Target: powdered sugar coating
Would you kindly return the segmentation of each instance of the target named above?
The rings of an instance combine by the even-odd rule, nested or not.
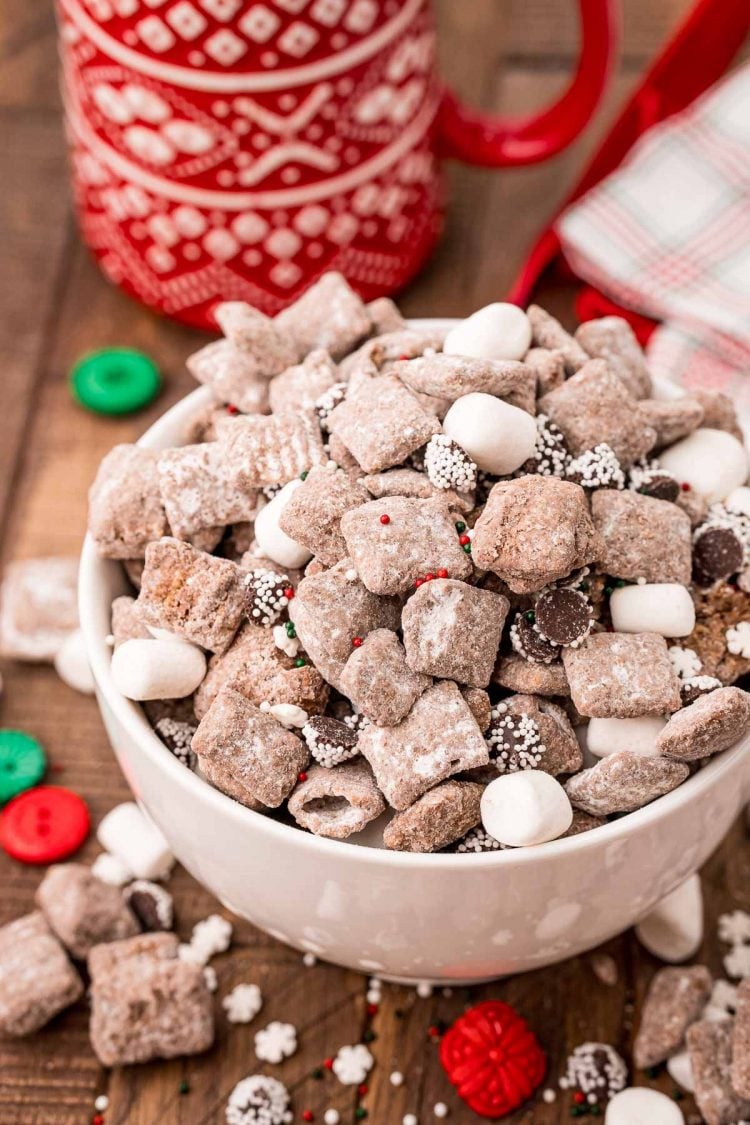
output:
[[[576,807],[593,815],[606,816],[615,813],[634,811],[675,788],[689,776],[689,767],[683,763],[667,761],[661,758],[648,758],[622,750],[603,758],[593,767],[577,774],[567,782],[565,788],[571,802]]]

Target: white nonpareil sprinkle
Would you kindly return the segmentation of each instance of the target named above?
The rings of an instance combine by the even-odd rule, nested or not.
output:
[[[543,1091],[542,1097],[543,1101],[547,1104],[551,1104],[555,1102],[556,1098],[556,1090],[548,1088]]]
[[[310,952],[306,952],[303,956],[302,960],[305,967],[309,968],[314,967],[317,963],[317,958],[314,954]]]
[[[374,1064],[374,1059],[367,1047],[362,1044],[344,1046],[340,1048],[333,1062],[332,1070],[341,1083],[345,1085],[358,1085],[363,1082]]]
[[[725,634],[727,647],[728,651],[732,654],[741,656],[745,659],[750,658],[750,621],[741,621],[734,626],[727,629]]]
[[[537,475],[560,477],[564,477],[570,458],[564,436],[558,426],[550,421],[547,415],[541,413],[536,416],[537,436],[535,449],[531,459],[534,463],[534,471]]]
[[[366,1002],[369,1004],[379,1004],[382,998],[382,992],[378,989],[368,989],[366,996]]]
[[[687,679],[699,675],[702,665],[697,653],[692,649],[674,645],[669,647],[668,651],[668,655],[674,669],[680,679]]]
[[[91,869],[93,876],[110,885],[120,887],[132,881],[133,873],[125,863],[118,857],[104,851],[95,859]]]
[[[297,1033],[294,1025],[278,1021],[272,1021],[267,1027],[256,1032],[254,1039],[255,1051],[256,1055],[260,1060],[274,1064],[278,1064],[284,1059],[292,1056],[297,1049]]]
[[[415,1114],[408,1113],[403,1117],[402,1121],[402,1125],[418,1125],[418,1120]]]
[[[448,1106],[445,1103],[439,1102],[434,1105],[433,1110],[434,1116],[440,1119],[444,1119],[448,1116],[449,1110]]]
[[[288,604],[289,598],[284,594],[284,590],[290,587],[289,577],[267,569],[253,569],[243,578],[248,594],[248,602],[249,616],[254,623],[270,626],[276,622]]]
[[[256,984],[248,983],[239,983],[222,1000],[222,1007],[226,1012],[228,1021],[234,1024],[251,1022],[262,1008],[263,1001],[260,988]]]
[[[107,1095],[101,1094],[95,1100],[94,1107],[97,1112],[105,1112],[109,1106],[109,1099]]]
[[[289,1107],[289,1094],[285,1085],[274,1078],[263,1075],[252,1075],[239,1082],[230,1094],[227,1104],[225,1114],[227,1125],[286,1125],[293,1120]]]
[[[562,1089],[578,1089],[586,1095],[593,1094],[603,1095],[607,1100],[627,1086],[627,1066],[617,1052],[608,1044],[597,1042],[587,1042],[580,1045],[572,1052],[567,1061],[565,1074],[560,1080],[559,1084]]]
[[[422,981],[417,984],[416,988],[416,992],[419,997],[423,999],[426,999],[431,997],[433,993],[433,987],[431,983],[426,981]]]
[[[486,737],[490,752],[490,759],[499,773],[537,768],[547,748],[542,741],[539,726],[533,718],[526,714],[517,715],[509,712],[506,704],[501,703],[491,711],[492,720],[490,729]]]
[[[391,1085],[397,1088],[402,1085],[404,1081],[404,1077],[402,1073],[398,1071],[393,1071],[390,1076],[390,1081]]]
[[[456,853],[473,853],[477,854],[488,851],[501,850],[504,846],[487,833],[484,827],[478,826],[466,834],[456,846]]]
[[[324,1114],[324,1125],[339,1125],[340,1119],[340,1113],[334,1108],[328,1108]]]
[[[213,956],[226,950],[230,945],[233,929],[231,923],[218,914],[213,914],[196,924],[193,929],[190,942],[181,944],[178,949],[178,955],[181,960],[205,966]]]

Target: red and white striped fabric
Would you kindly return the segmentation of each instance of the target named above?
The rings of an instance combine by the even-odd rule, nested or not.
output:
[[[750,413],[750,65],[745,65],[712,89],[687,110],[648,130],[624,163],[565,213],[557,226],[564,252],[575,273],[621,304],[663,322],[649,341],[648,351],[653,373],[676,379],[687,386],[708,386],[728,392]]]

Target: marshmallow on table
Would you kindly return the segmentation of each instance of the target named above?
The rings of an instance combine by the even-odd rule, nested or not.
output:
[[[491,395],[474,391],[458,399],[451,405],[443,421],[443,432],[459,444],[480,469],[500,476],[512,473],[531,457],[536,447],[538,430],[534,418],[519,408]]]
[[[500,843],[515,847],[528,846],[553,840],[565,833],[573,821],[572,808],[566,792],[556,779],[547,773],[536,770],[523,770],[518,772],[501,775],[489,784],[482,795],[480,808],[482,824],[486,832]]]
[[[279,519],[284,508],[294,492],[302,483],[300,478],[287,483],[259,512],[256,518],[254,528],[256,540],[261,553],[267,558],[287,568],[298,569],[304,566],[312,557],[312,553],[285,533],[279,526]]]
[[[700,877],[695,873],[663,899],[657,905],[636,927],[636,935],[641,943],[650,953],[664,961],[675,964],[689,960],[697,953],[703,938],[703,904]]]
[[[65,639],[55,655],[54,662],[55,670],[62,681],[72,688],[84,694],[93,694],[95,685],[87,655],[82,630],[76,629]]]
[[[443,349],[445,354],[466,356],[494,360],[521,360],[530,347],[532,334],[530,322],[525,312],[514,304],[496,302],[481,308],[452,329],[445,338]]]
[[[116,687],[126,698],[139,701],[183,698],[192,694],[201,683],[206,673],[206,659],[202,650],[189,642],[172,640],[160,640],[130,639],[118,646],[113,655],[111,665],[111,674]]]
[[[686,483],[710,503],[722,501],[736,489],[745,484],[748,476],[748,463],[747,452],[739,440],[725,431],[700,427],[687,437],[659,454],[660,466],[675,477],[680,483]]]
[[[685,1119],[677,1104],[666,1095],[646,1087],[630,1087],[616,1094],[608,1103],[603,1125],[684,1125]]]
[[[695,606],[687,588],[679,583],[654,583],[628,586],[614,589],[610,599],[610,609],[613,628],[616,632],[635,633],[656,633],[669,638],[685,637],[691,634],[695,626]]]
[[[666,719],[658,716],[644,716],[633,718],[592,718],[586,729],[586,746],[590,753],[599,758],[625,750],[642,756],[651,757],[658,756],[658,751],[655,746],[656,737],[666,724]]]
[[[104,849],[127,866],[135,877],[142,879],[157,879],[167,876],[175,861],[166,840],[156,826],[138,807],[134,802],[127,802],[117,806],[104,816],[97,830],[97,839]]]

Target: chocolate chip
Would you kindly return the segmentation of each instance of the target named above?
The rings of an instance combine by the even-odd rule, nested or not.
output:
[[[542,594],[537,601],[535,609],[537,628],[549,642],[559,645],[570,645],[584,638],[590,630],[592,619],[591,606],[584,594],[569,588],[557,588]]]
[[[680,494],[680,487],[678,481],[669,474],[655,474],[643,481],[638,490],[643,495],[675,503]]]
[[[515,650],[527,660],[539,663],[551,663],[559,657],[559,648],[542,636],[534,629],[533,624],[524,613],[519,613],[516,618],[511,631],[511,639]]]
[[[700,534],[693,546],[693,561],[697,577],[701,581],[713,581],[725,579],[742,569],[744,553],[742,545],[736,534],[729,528],[713,527]]]

